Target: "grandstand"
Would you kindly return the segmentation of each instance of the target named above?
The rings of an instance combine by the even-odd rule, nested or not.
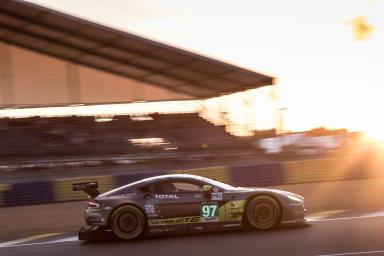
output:
[[[124,103],[147,102],[204,100],[273,84],[273,78],[262,74],[151,40],[62,13],[29,2],[8,0],[0,2],[0,104],[1,108],[0,131],[0,162],[3,170],[14,169],[11,165],[35,167],[60,166],[52,163],[74,161],[96,161],[100,164],[105,164],[105,160],[118,159],[126,163],[149,162],[156,159],[163,159],[163,166],[175,161],[187,161],[191,159],[219,159],[223,161],[238,155],[254,155],[257,149],[253,138],[241,138],[229,134],[223,125],[215,125],[200,117],[198,113],[180,113],[176,108],[164,114],[159,111],[151,111],[139,116],[124,111],[110,114],[106,117],[101,113],[78,115],[80,107],[97,106],[100,111],[103,106]],[[69,107],[74,113],[60,114],[49,107]],[[12,118],[13,110],[24,112],[22,118]],[[194,166],[197,161],[191,161],[189,165]],[[210,165],[207,161],[198,165]],[[38,115],[32,114],[41,109]]]
[[[66,157],[108,156],[150,154],[190,154],[206,152],[213,154],[218,151],[224,151],[229,154],[242,149],[251,150],[251,143],[249,139],[236,137],[227,133],[224,126],[215,126],[199,117],[197,113],[189,113],[185,114],[154,114],[143,117],[127,116],[116,116],[111,120],[101,121],[92,117],[68,117],[0,119],[0,139],[2,146],[0,153],[0,159],[20,159]]]

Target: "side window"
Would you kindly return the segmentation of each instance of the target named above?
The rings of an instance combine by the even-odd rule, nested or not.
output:
[[[202,192],[202,188],[198,185],[197,184],[180,181],[177,181],[173,182],[173,184],[174,188],[175,187],[177,192]]]
[[[168,181],[162,181],[155,184],[156,190],[156,192],[161,193],[174,193],[176,192],[176,188],[173,184],[172,182]]]
[[[153,189],[151,184],[144,186],[138,189],[140,192],[145,193],[153,193]]]
[[[186,181],[180,180],[171,180],[169,181],[165,181],[159,182],[155,184],[156,190],[159,193],[174,193],[193,192],[202,192],[202,186],[197,184]]]

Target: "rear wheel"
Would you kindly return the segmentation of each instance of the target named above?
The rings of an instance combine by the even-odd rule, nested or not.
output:
[[[146,227],[146,218],[142,211],[136,207],[131,205],[125,205],[116,209],[112,214],[110,220],[110,225],[111,229],[116,236],[120,238],[125,240],[129,240],[137,238],[143,235],[145,231]]]
[[[246,218],[251,227],[258,230],[267,230],[272,228],[276,226],[280,223],[282,213],[281,212],[281,208],[279,204],[275,199],[270,196],[266,196],[262,195],[264,196],[259,196],[251,199],[248,204],[245,212]]]

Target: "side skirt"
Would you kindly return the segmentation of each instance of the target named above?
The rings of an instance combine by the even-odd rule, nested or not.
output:
[[[212,223],[200,223],[188,224],[170,225],[148,226],[146,236],[151,237],[158,236],[164,234],[170,235],[175,234],[199,233],[228,230],[237,230],[242,229],[242,222],[214,222]]]

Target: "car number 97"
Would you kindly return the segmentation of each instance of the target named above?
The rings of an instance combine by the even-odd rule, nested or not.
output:
[[[217,205],[203,205],[201,209],[202,212],[202,216],[205,217],[213,217],[218,216]]]

